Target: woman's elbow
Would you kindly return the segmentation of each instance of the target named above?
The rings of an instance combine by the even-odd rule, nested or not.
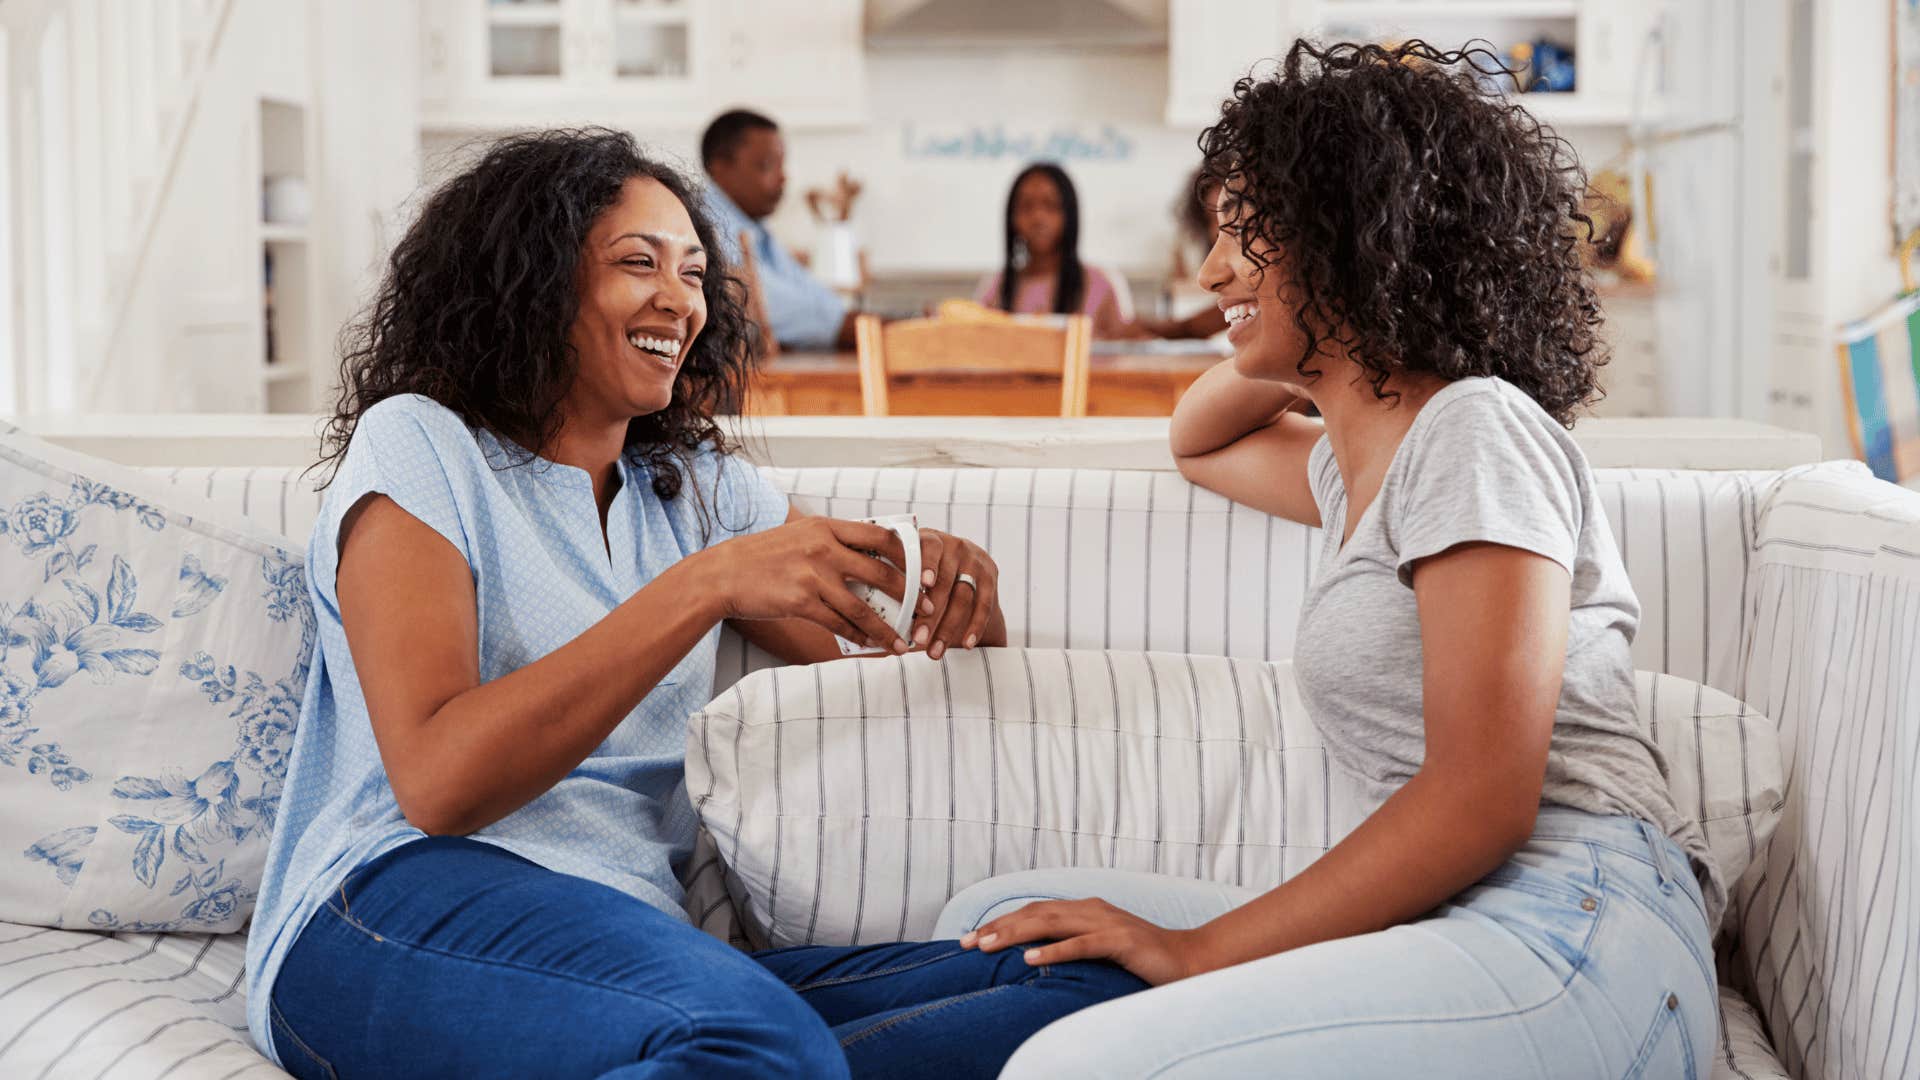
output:
[[[1454,811],[1455,827],[1476,839],[1477,845],[1502,862],[1527,844],[1534,831],[1540,806],[1541,784],[1502,770],[1492,772],[1483,769],[1451,770],[1430,762],[1424,769],[1439,790],[1451,793],[1446,801]]]
[[[434,784],[425,778],[403,778],[390,774],[389,779],[398,809],[408,824],[431,836],[463,836],[477,830],[482,823],[477,822],[473,807],[465,805],[447,786]]]

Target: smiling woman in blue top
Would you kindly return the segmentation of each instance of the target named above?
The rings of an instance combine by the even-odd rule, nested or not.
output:
[[[307,554],[319,638],[248,953],[250,1023],[256,1043],[295,1076],[678,1076],[993,1075],[1019,1042],[1054,1018],[1143,985],[1110,964],[1033,967],[939,943],[741,953],[689,926],[679,882],[698,824],[683,782],[684,719],[709,697],[720,624],[792,663],[839,658],[834,634],[910,649],[848,591],[848,578],[917,597],[915,641],[929,651],[1005,643],[993,561],[972,542],[929,530],[921,535],[929,576],[912,584],[862,550],[902,553],[892,533],[874,525],[801,516],[752,468],[735,461],[712,413],[744,380],[755,332],[695,190],[621,134],[594,129],[511,137],[428,198],[364,319],[351,330],[326,456],[336,470]]]
[[[732,110],[716,118],[703,133],[701,148],[703,167],[711,180],[705,197],[730,255],[738,259],[741,238],[749,242],[766,312],[766,328],[782,348],[799,349],[853,348],[855,314],[843,298],[818,280],[769,231],[763,221],[776,211],[785,191],[785,143],[776,124],[768,117],[745,110]]]

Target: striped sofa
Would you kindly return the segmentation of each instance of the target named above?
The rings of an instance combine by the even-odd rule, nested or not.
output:
[[[1859,465],[1827,464],[1760,473],[1601,469],[1602,501],[1644,608],[1635,666],[1699,681],[1749,702],[1777,722],[1790,778],[1780,827],[1735,890],[1732,937],[1721,948],[1724,1024],[1715,1077],[1901,1077],[1920,1069],[1920,782],[1920,497],[1874,480]],[[1164,472],[1005,468],[917,469],[809,468],[768,472],[804,509],[848,517],[914,511],[923,523],[980,539],[999,560],[1013,643],[1056,647],[1142,649],[1262,658],[1291,656],[1297,610],[1310,578],[1312,531],[1232,504]],[[241,936],[94,934],[0,924],[0,1075],[145,1080],[275,1075],[245,1035]],[[305,536],[318,504],[296,468],[239,467],[156,469],[166,479],[288,537]],[[696,859],[688,907],[707,930],[726,936],[736,933],[717,858]],[[716,680],[723,687],[770,660],[727,635]]]

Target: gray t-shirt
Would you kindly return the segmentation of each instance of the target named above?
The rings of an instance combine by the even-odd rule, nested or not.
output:
[[[1414,775],[1425,757],[1421,635],[1412,578],[1413,563],[1465,542],[1489,542],[1537,553],[1565,567],[1571,575],[1571,611],[1563,683],[1548,755],[1542,802],[1605,815],[1629,815],[1652,823],[1689,853],[1708,905],[1709,925],[1717,925],[1727,895],[1698,826],[1677,809],[1666,786],[1667,763],[1638,719],[1630,645],[1639,623],[1639,605],[1595,495],[1592,472],[1572,437],[1522,391],[1498,378],[1469,378],[1444,387],[1422,407],[1389,465],[1381,489],[1342,548],[1347,496],[1329,441],[1323,436],[1309,456],[1309,477],[1324,527],[1317,575],[1302,610],[1294,661],[1304,699],[1335,761],[1359,778],[1376,806]]]

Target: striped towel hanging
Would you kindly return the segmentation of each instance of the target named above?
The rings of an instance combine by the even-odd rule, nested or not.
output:
[[[1908,294],[1870,317],[1840,326],[1836,348],[1846,400],[1848,425],[1855,455],[1866,462],[1878,478],[1897,483],[1920,475],[1920,295]]]

